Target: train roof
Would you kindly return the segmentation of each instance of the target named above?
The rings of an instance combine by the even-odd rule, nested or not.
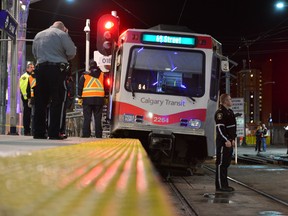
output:
[[[222,44],[212,36],[208,34],[201,33],[197,33],[185,26],[167,25],[166,25],[161,24],[147,29],[136,29],[138,28],[132,29],[130,28],[123,32],[120,36],[120,37],[123,35],[128,33],[129,32],[151,32],[155,33],[156,32],[169,34],[173,33],[171,34],[191,35],[192,34],[196,36],[204,36],[209,37],[215,42],[221,46]]]

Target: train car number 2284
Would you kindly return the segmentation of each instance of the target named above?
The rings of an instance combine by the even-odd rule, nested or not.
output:
[[[167,117],[155,117],[154,115],[153,120],[153,122],[156,123],[169,123],[169,118]]]

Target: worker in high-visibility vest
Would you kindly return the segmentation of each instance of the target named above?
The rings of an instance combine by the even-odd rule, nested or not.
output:
[[[30,129],[31,121],[31,109],[28,104],[28,99],[32,96],[30,96],[29,92],[27,92],[29,80],[30,73],[31,74],[33,70],[34,72],[34,65],[32,62],[28,62],[27,66],[26,67],[26,72],[23,74],[21,76],[19,80],[19,84],[21,96],[21,98],[23,105],[23,119],[24,135],[28,136],[31,135],[31,127]]]
[[[82,131],[82,137],[87,137],[87,138],[91,136],[91,127],[90,129],[91,122],[92,112],[94,116],[95,130],[95,134],[96,138],[102,138],[102,110],[104,102],[104,73],[100,70],[95,61],[90,61],[89,67],[89,71],[85,71],[80,78],[78,88],[78,92],[80,97],[83,101],[82,105],[83,107],[83,113],[84,119]]]

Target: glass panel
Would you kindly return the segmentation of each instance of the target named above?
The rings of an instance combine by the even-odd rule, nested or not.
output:
[[[205,87],[204,58],[204,53],[197,51],[187,51],[172,49],[158,49],[146,47],[135,47],[131,50],[125,87],[128,91],[137,92],[146,92],[158,94],[186,95],[193,97],[199,97],[203,95]]]
[[[210,99],[214,101],[217,101],[218,94],[219,88],[220,70],[220,60],[218,59],[216,55],[213,56],[212,65],[211,82],[210,95]]]

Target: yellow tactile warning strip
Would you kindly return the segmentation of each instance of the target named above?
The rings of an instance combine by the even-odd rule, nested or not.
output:
[[[154,169],[148,157],[139,140],[135,139],[105,139],[98,141],[37,151],[30,154],[13,157],[0,158],[0,215],[15,216],[22,216],[31,215],[40,216],[44,215],[55,216],[59,215],[68,216],[100,216],[105,215],[114,216],[142,216],[163,216],[175,215],[175,211],[167,197],[168,194],[155,174]]]

